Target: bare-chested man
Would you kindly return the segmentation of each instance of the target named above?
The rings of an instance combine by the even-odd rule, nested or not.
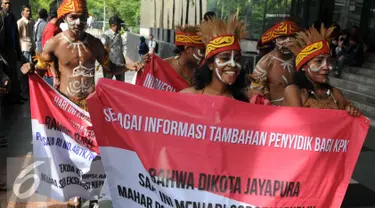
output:
[[[51,69],[54,79],[54,86],[64,95],[83,109],[87,110],[86,99],[91,93],[95,91],[95,62],[97,61],[103,66],[107,60],[108,56],[100,40],[85,32],[88,14],[86,0],[64,0],[58,11],[58,18],[64,20],[69,27],[69,29],[57,35],[49,40],[44,47],[43,52],[35,68],[40,71],[46,70],[47,63],[53,62]],[[22,70],[25,74],[34,68],[30,65],[23,65]],[[141,66],[137,63],[129,68],[133,71]]]
[[[252,94],[262,94],[271,101],[272,105],[282,105],[284,98],[284,90],[292,81],[292,76],[295,71],[294,56],[288,48],[286,47],[289,42],[289,37],[300,30],[297,24],[289,20],[285,20],[275,25],[261,36],[261,43],[264,44],[274,41],[276,48],[264,56],[263,56],[256,66],[251,76],[252,82],[250,86]]]
[[[58,19],[63,19],[67,24],[69,29],[60,33],[49,40],[44,46],[42,55],[38,58],[38,62],[35,67],[30,64],[23,65],[22,72],[26,74],[35,70],[42,75],[48,68],[51,64],[51,71],[54,77],[53,86],[57,89],[70,100],[86,111],[87,109],[86,98],[95,91],[95,64],[97,60],[103,67],[108,59],[108,55],[104,48],[103,44],[100,40],[85,32],[88,15],[86,0],[64,0],[57,11],[58,15]],[[80,202],[76,196],[69,201],[68,206],[73,207],[79,206]],[[137,70],[141,68],[141,64],[137,63],[131,66],[124,67],[124,71],[128,69],[133,70]]]

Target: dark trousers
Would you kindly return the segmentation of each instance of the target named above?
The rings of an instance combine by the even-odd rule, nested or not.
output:
[[[20,83],[20,95],[25,98],[28,98],[29,94],[28,76],[23,74],[22,73],[19,69],[18,72],[18,76]],[[32,58],[33,54],[32,52],[23,51],[22,54],[22,64],[26,63],[30,63],[32,62]],[[22,66],[21,64],[20,68]]]
[[[14,54],[8,53],[8,56],[4,56],[4,57],[8,63],[8,65],[5,65],[4,63],[0,63],[1,64],[3,65],[3,68],[5,73],[9,78],[11,81],[11,87],[9,92],[7,96],[6,95],[6,99],[11,100],[18,101],[20,97],[20,85],[19,78],[22,73],[17,65],[17,57],[15,53]]]
[[[113,77],[114,76],[115,76],[117,81],[125,81],[125,73],[123,73],[115,75],[109,73],[103,72],[104,79],[105,78],[112,79]]]

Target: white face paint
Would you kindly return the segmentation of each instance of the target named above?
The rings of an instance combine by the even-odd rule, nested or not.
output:
[[[317,57],[319,59],[315,60],[312,60],[312,62],[309,66],[309,69],[310,71],[315,73],[320,71],[323,67],[327,67],[328,65],[328,69],[332,70],[330,69],[334,68],[328,64],[328,57],[326,57],[322,55]]]
[[[288,37],[284,39],[280,38],[276,38],[275,43],[280,52],[284,54],[289,54],[292,52],[288,49],[284,47],[290,42],[290,41],[289,37]]]
[[[204,57],[205,54],[200,51],[200,49],[198,49],[196,54],[195,52],[193,55],[193,57],[197,60],[197,64],[199,65]]]
[[[218,65],[216,66],[223,67],[227,66],[234,67],[239,67],[237,68],[241,69],[241,64],[237,62],[234,61],[234,52],[232,49],[232,52],[230,60],[227,61],[223,63],[221,61],[219,58],[215,58],[215,63]]]
[[[220,58],[215,58],[215,62],[216,66],[222,68],[222,70],[224,70],[225,67],[228,66],[232,68],[236,68],[241,69],[241,65],[239,62],[235,62],[234,57],[234,52],[232,49],[231,57],[228,61],[224,62],[221,61]],[[231,85],[235,82],[230,81],[228,82],[224,79],[223,78],[221,74],[220,76],[219,69],[217,68],[215,68],[215,71],[218,78],[224,83],[230,85]],[[226,75],[233,76],[237,73],[239,73],[235,71],[237,70],[227,70],[222,72],[224,76],[225,73]]]
[[[87,23],[86,21],[83,21],[79,18],[77,18],[73,20],[66,19],[65,21],[67,24],[70,30],[74,32],[75,33],[82,24],[85,30],[86,29]]]

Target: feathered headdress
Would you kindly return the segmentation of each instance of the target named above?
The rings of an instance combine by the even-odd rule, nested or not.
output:
[[[204,44],[201,39],[201,38],[197,33],[199,29],[199,27],[197,26],[188,25],[184,26],[176,26],[175,31],[176,31],[175,44],[177,46],[194,46],[199,47],[204,46]]]
[[[264,33],[261,37],[261,44],[264,44],[273,40],[281,36],[289,36],[293,35],[297,32],[301,31],[300,27],[294,22],[290,20],[284,20],[276,24],[271,28]]]
[[[240,40],[248,34],[245,30],[245,25],[238,20],[234,14],[227,22],[223,20],[215,18],[210,19],[201,23],[200,27],[200,31],[198,33],[201,37],[202,41],[206,44],[205,60],[206,60],[221,52],[229,50],[236,50],[241,51],[240,44]]]
[[[297,71],[306,63],[313,58],[319,55],[324,54],[330,54],[330,48],[329,46],[330,36],[333,31],[333,27],[325,29],[324,24],[322,24],[319,32],[315,27],[311,27],[310,29],[296,33],[295,37],[292,37],[288,46],[288,47],[293,53],[296,57],[296,67]]]

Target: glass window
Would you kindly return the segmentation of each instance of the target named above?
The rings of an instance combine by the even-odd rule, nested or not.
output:
[[[363,0],[335,0],[334,12],[333,17],[333,21],[338,23],[339,24],[341,28],[349,28],[353,26],[359,26],[360,24],[362,10]]]
[[[208,11],[214,11],[219,18],[227,18],[232,14],[238,14],[239,18],[245,22],[248,31],[251,39],[259,39],[263,32],[270,28],[274,23],[280,20],[290,16],[291,12],[291,4],[292,0],[208,0]]]

